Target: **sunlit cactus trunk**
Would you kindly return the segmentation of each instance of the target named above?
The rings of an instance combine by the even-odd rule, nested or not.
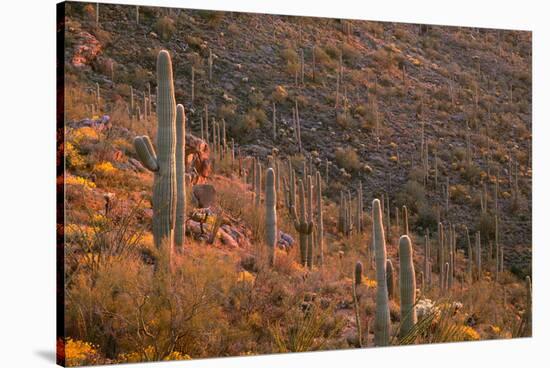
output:
[[[161,50],[157,59],[157,82],[158,86],[157,107],[157,143],[158,155],[154,150],[150,140],[147,136],[135,137],[134,144],[137,154],[144,166],[155,173],[153,188],[153,233],[155,246],[159,249],[167,247],[166,252],[170,255],[173,245],[173,230],[175,221],[176,197],[176,169],[175,165],[176,143],[176,107],[174,91],[172,67],[170,55],[167,50]]]
[[[374,342],[376,346],[385,346],[389,345],[390,333],[390,317],[388,299],[388,293],[386,281],[386,247],[381,207],[379,199],[374,199],[372,206],[373,233],[376,267],[376,279],[377,283],[376,300],[376,307],[374,327]]]
[[[416,296],[416,283],[414,266],[413,261],[413,253],[411,241],[408,235],[403,235],[399,240],[399,256],[400,264],[399,277],[400,299],[401,322],[400,335],[402,337],[406,336],[411,330],[417,322],[417,318],[415,306]]]
[[[176,110],[176,219],[174,231],[174,240],[176,248],[179,252],[183,250],[185,239],[185,225],[186,203],[185,169],[185,134],[186,124],[185,111],[183,105],[178,104]]]
[[[277,222],[276,201],[275,178],[274,170],[270,168],[266,172],[265,187],[265,201],[266,215],[265,219],[266,223],[266,237],[265,239],[268,250],[268,261],[271,266],[274,262],[274,252],[277,241]]]

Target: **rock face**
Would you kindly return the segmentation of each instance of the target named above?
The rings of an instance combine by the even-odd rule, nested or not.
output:
[[[71,60],[72,65],[76,67],[84,67],[88,65],[100,54],[102,50],[100,42],[92,35],[90,33],[81,31],[77,34],[76,39],[77,39],[76,43]]]
[[[207,208],[214,204],[216,199],[216,191],[213,185],[207,184],[198,184],[193,186],[192,192],[193,196],[193,200],[198,208]]]
[[[185,159],[186,172],[190,174],[193,184],[197,184],[204,183],[210,175],[212,171],[212,165],[210,159],[209,160],[210,150],[208,144],[202,139],[188,133],[186,136],[186,161]]]

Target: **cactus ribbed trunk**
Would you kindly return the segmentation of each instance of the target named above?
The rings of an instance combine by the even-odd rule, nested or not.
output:
[[[266,172],[265,187],[265,201],[266,215],[265,219],[266,225],[266,237],[265,239],[268,250],[268,263],[272,266],[274,262],[274,252],[277,241],[277,224],[276,201],[275,178],[274,170],[270,168]]]
[[[170,55],[166,50],[161,50],[157,59],[157,82],[158,86],[157,107],[157,143],[158,155],[156,155],[148,137],[136,137],[134,143],[138,156],[145,167],[154,171],[153,198],[153,232],[155,245],[158,249],[169,248],[165,250],[169,257],[173,246],[173,231],[175,220],[176,200],[176,169],[175,165],[176,145],[176,107],[174,91],[172,67]]]
[[[307,189],[306,193],[307,197],[307,218],[310,223],[313,219],[313,198],[312,180],[311,175],[307,175]],[[307,243],[307,264],[308,268],[312,269],[313,265],[313,252],[314,242],[313,231],[308,234]]]
[[[374,332],[374,341],[376,346],[385,346],[389,345],[390,333],[390,317],[388,299],[388,293],[386,279],[386,247],[381,207],[379,199],[374,199],[372,206],[373,232],[374,249],[375,251],[377,288],[376,295],[376,306]]]
[[[178,104],[176,108],[176,216],[174,232],[174,238],[175,246],[178,251],[182,251],[185,241],[185,225],[186,203],[185,169],[185,158],[186,124],[185,111],[183,105]]]
[[[386,284],[388,292],[388,297],[390,300],[394,298],[395,288],[395,284],[394,269],[393,264],[390,259],[387,259],[386,264]]]
[[[416,296],[416,283],[414,266],[413,262],[412,245],[409,236],[403,234],[399,241],[400,278],[399,282],[400,294],[400,302],[401,320],[400,336],[403,337],[408,334],[417,322],[417,318],[415,306]]]
[[[321,174],[317,171],[316,173],[317,205],[316,232],[317,230],[317,242],[316,246],[319,256],[319,262],[322,267],[324,260],[324,238],[323,215],[322,190]]]
[[[308,237],[312,230],[312,223],[308,221],[306,211],[306,199],[303,182],[300,178],[298,181],[298,198],[300,203],[299,210],[299,214],[296,214],[295,208],[293,214],[293,218],[295,218],[294,225],[296,230],[299,234],[300,258],[300,263],[305,266],[307,263],[307,247]]]
[[[255,205],[258,209],[259,208],[261,201],[261,175],[262,169],[261,164],[258,159],[258,162],[256,163],[255,174],[254,183],[255,181],[254,187],[255,185]]]

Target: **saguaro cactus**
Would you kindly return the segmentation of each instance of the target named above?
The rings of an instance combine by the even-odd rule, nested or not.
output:
[[[319,256],[319,261],[320,265],[323,265],[324,259],[324,236],[323,217],[322,194],[322,189],[321,176],[318,170],[316,173],[317,205],[316,232],[317,230],[317,242],[316,246]]]
[[[167,50],[161,50],[157,59],[157,81],[158,87],[157,110],[157,142],[158,156],[155,152],[149,138],[145,136],[139,136],[134,139],[134,145],[139,158],[146,168],[154,172],[153,197],[153,232],[155,245],[159,250],[166,244],[170,248],[166,251],[170,254],[172,247],[172,230],[174,226],[175,218],[176,174],[175,160],[176,146],[176,106],[174,92],[172,65],[170,55]]]
[[[388,299],[388,293],[386,279],[386,247],[381,207],[379,199],[375,199],[372,204],[373,236],[376,265],[376,279],[377,283],[376,302],[376,307],[374,327],[374,341],[376,346],[386,346],[389,344],[390,332],[390,317]]]
[[[359,285],[362,283],[363,265],[360,261],[357,261],[355,265],[355,270],[354,277],[355,285]]]
[[[294,222],[295,230],[299,233],[300,253],[300,261],[302,265],[306,265],[307,257],[307,245],[308,237],[311,233],[313,229],[313,225],[311,221],[307,219],[306,212],[306,201],[303,182],[300,178],[298,181],[298,189],[299,193],[298,198],[300,202],[299,212],[299,216],[294,212],[296,212],[295,208],[293,209],[294,213],[292,217],[296,219]]]
[[[306,194],[307,198],[306,202],[307,204],[307,217],[309,222],[313,223],[313,196],[312,179],[311,175],[308,175],[306,180],[307,186]],[[307,266],[311,269],[313,266],[313,253],[314,241],[313,232],[312,230],[308,236],[307,249]]]
[[[186,203],[185,169],[185,146],[186,124],[185,111],[183,105],[178,104],[176,108],[176,192],[176,215],[174,233],[174,237],[176,249],[179,251],[183,250],[183,246],[185,241],[185,225]]]
[[[254,183],[255,181],[255,206],[259,208],[261,201],[261,176],[262,168],[261,164],[258,159],[258,162],[256,163],[255,174]]]
[[[402,235],[399,240],[399,252],[400,268],[399,272],[400,286],[400,301],[401,323],[400,336],[403,337],[408,334],[417,322],[417,318],[415,306],[416,296],[416,285],[415,272],[413,262],[412,246],[411,241],[408,235]]]
[[[265,240],[268,248],[268,261],[271,266],[274,262],[274,251],[277,240],[277,223],[276,200],[275,180],[275,176],[273,168],[268,168],[266,175],[265,186],[265,201],[266,215],[265,219],[266,225],[266,236]]]

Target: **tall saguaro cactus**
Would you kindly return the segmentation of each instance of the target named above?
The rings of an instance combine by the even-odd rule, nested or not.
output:
[[[376,346],[385,346],[389,345],[390,333],[390,317],[388,299],[388,293],[386,281],[386,247],[383,220],[380,201],[376,198],[372,204],[373,236],[375,256],[377,289],[376,296],[376,307],[374,327],[374,341]]]
[[[186,124],[185,111],[183,105],[178,104],[176,108],[176,192],[176,213],[174,233],[174,239],[176,248],[179,252],[183,250],[185,239],[185,224],[186,202],[185,169],[185,143],[186,139],[185,134]]]
[[[134,139],[134,145],[139,158],[146,168],[154,172],[153,197],[153,233],[155,246],[160,249],[167,245],[170,249],[163,249],[170,254],[173,243],[172,230],[174,226],[175,218],[176,174],[175,160],[176,148],[176,106],[174,92],[172,65],[170,55],[167,50],[161,50],[157,58],[157,83],[158,87],[157,108],[157,143],[158,155],[154,150],[149,137],[145,136],[139,136]]]
[[[275,178],[275,174],[273,168],[268,168],[265,181],[265,201],[266,215],[265,219],[266,223],[266,236],[265,240],[268,248],[268,261],[271,266],[274,262],[274,251],[277,240],[277,222],[276,201]]]
[[[403,337],[408,334],[417,322],[417,318],[415,306],[416,296],[416,285],[415,272],[413,262],[412,246],[411,241],[408,235],[402,235],[399,240],[399,254],[400,266],[399,277],[400,299],[401,323],[400,336]]]

